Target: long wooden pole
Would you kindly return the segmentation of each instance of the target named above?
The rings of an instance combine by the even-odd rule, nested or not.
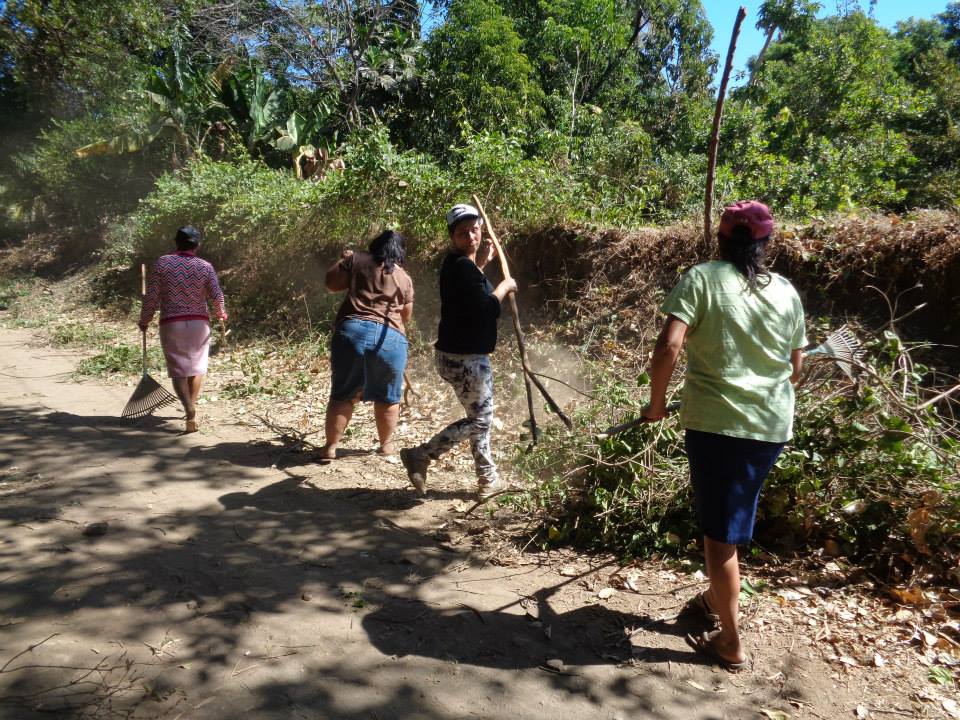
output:
[[[546,401],[551,410],[558,416],[568,429],[572,429],[573,425],[572,421],[562,410],[546,389],[542,383],[530,369],[527,361],[524,337],[520,323],[515,293],[511,292],[508,296],[513,320],[514,330],[517,337],[525,385],[528,395],[528,405],[530,413],[532,427],[536,427],[530,386],[530,381],[535,385]],[[477,196],[473,195],[474,202],[483,219],[489,236],[497,252],[504,277],[508,279],[512,277],[506,256],[493,228]]]
[[[715,171],[722,114],[727,85],[732,68],[736,45],[742,23],[746,16],[746,10],[742,5],[738,11],[729,46],[724,69],[719,89],[708,149],[708,162],[706,180],[704,226],[704,234],[705,240],[709,245],[712,235],[712,212]]]
[[[142,329],[142,335],[141,339],[142,343],[142,356],[143,374],[147,375],[147,359],[146,336],[147,332],[146,329]],[[145,303],[146,289],[146,263],[141,263],[141,306]]]
[[[532,444],[536,445],[539,435],[533,401],[533,397],[527,364],[525,346],[520,326],[515,295],[512,291],[508,296],[513,320],[514,330],[517,336],[528,408]],[[474,195],[474,202],[480,213],[485,225],[489,236],[501,261],[501,268],[505,279],[511,278],[509,267],[505,260],[502,249],[491,224],[478,198]]]

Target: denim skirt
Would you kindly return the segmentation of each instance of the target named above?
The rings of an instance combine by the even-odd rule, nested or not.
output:
[[[332,383],[330,398],[337,401],[353,400],[361,396],[363,400],[393,404],[399,403],[402,397],[403,375],[407,358],[407,339],[402,333],[381,323],[349,317],[335,328],[331,344]]]

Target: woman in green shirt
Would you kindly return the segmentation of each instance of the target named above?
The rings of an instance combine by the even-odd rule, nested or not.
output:
[[[687,343],[687,366],[680,413],[691,474],[697,520],[702,532],[710,587],[691,601],[692,606],[704,613],[713,631],[686,637],[690,644],[728,669],[739,670],[747,662],[739,636],[737,616],[740,584],[737,545],[751,542],[760,487],[792,433],[794,401],[793,383],[799,378],[805,341],[803,305],[790,282],[765,268],[766,249],[774,226],[768,206],[755,201],[742,201],[725,209],[718,229],[719,259],[689,268],[661,307],[667,317],[653,353],[651,372],[651,401],[642,414],[651,420],[661,419],[666,414],[666,390],[681,348]]]

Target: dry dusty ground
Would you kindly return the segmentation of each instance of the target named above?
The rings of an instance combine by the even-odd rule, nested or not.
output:
[[[314,464],[310,455],[285,452],[265,433],[237,423],[235,403],[207,402],[202,433],[184,436],[175,410],[133,423],[117,419],[131,388],[70,378],[79,353],[46,347],[34,331],[2,329],[0,338],[0,718],[321,719],[562,718],[771,718],[940,717],[940,703],[917,696],[929,684],[888,646],[879,667],[866,667],[870,651],[853,658],[822,643],[827,615],[780,611],[784,601],[816,608],[830,601],[807,589],[752,610],[745,634],[753,665],[735,677],[702,662],[682,640],[696,625],[675,615],[697,580],[658,566],[638,567],[610,598],[599,591],[614,583],[615,564],[569,553],[533,554],[496,542],[505,509],[483,522],[463,517],[472,502],[469,467],[456,461],[437,475],[425,500],[413,495],[400,465],[366,452],[372,437],[369,414],[360,414],[350,453],[329,466]],[[85,536],[88,523],[109,523],[105,535]],[[857,608],[840,598],[840,610],[857,623]]]

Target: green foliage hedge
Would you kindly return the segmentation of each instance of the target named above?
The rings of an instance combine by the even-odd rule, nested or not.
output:
[[[221,271],[233,305],[246,319],[283,319],[304,293],[322,295],[322,274],[327,264],[345,247],[363,247],[381,228],[392,227],[408,235],[410,254],[430,260],[446,242],[444,214],[451,205],[478,193],[492,217],[509,218],[511,228],[559,221],[564,211],[577,207],[580,186],[564,177],[558,168],[542,160],[526,158],[517,139],[495,133],[476,133],[457,149],[453,164],[444,168],[423,154],[396,149],[382,125],[355,135],[344,148],[345,169],[316,182],[298,180],[287,170],[274,170],[254,160],[216,161],[198,157],[183,170],[165,174],[136,210],[110,233],[103,264],[112,268],[134,267],[171,250],[175,228],[189,223],[200,227],[206,236],[202,253]],[[132,288],[132,276],[127,275],[127,286]]]
[[[908,379],[898,371],[904,348],[899,338],[890,333],[871,345],[867,372],[853,388],[834,373],[798,395],[795,434],[769,476],[760,497],[755,538],[764,549],[787,553],[801,550],[844,556],[869,567],[881,577],[904,581],[926,572],[937,578],[948,578],[960,548],[960,450],[954,421],[931,406],[918,410],[917,384],[930,369],[916,363]],[[676,417],[639,427],[599,441],[592,434],[614,422],[609,409],[620,408],[630,417],[640,413],[637,383],[616,378],[599,366],[595,396],[603,399],[584,409],[578,416],[578,432],[571,436],[554,425],[533,452],[518,455],[517,467],[528,480],[530,489],[511,498],[515,506],[539,519],[536,536],[544,546],[567,544],[632,556],[681,552],[698,541],[682,437]],[[908,386],[906,397],[886,384],[890,377]]]

